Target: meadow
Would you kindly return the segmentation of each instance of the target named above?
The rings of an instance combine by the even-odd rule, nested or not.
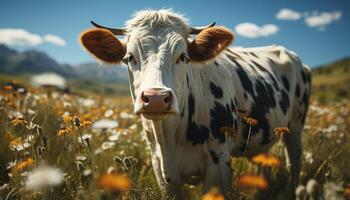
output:
[[[131,98],[123,95],[113,97],[89,93],[67,93],[52,86],[39,87],[23,86],[13,81],[1,85],[0,102],[0,199],[8,200],[13,199],[127,199],[162,199],[151,165],[149,151],[141,132],[140,118],[132,114]],[[332,96],[322,97],[316,88],[311,101],[303,136],[303,163],[300,183],[296,192],[298,199],[350,199],[350,137],[349,133],[350,115],[350,101],[342,96],[336,98]],[[233,199],[287,199],[289,186],[288,172],[283,143],[279,141],[268,154],[259,155],[250,160],[243,158],[232,158],[233,177],[232,192],[227,195]],[[202,196],[199,191],[201,186],[185,185],[184,189],[189,199],[223,199],[222,195],[214,188],[208,193]],[[286,128],[275,129],[276,134],[289,134]]]

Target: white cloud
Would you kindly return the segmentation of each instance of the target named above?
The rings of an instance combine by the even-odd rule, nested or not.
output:
[[[4,29],[0,29],[0,44],[13,45],[27,45],[32,46],[41,44],[43,41],[41,37],[39,35],[33,34],[23,29],[19,29],[3,28]]]
[[[65,46],[66,44],[65,40],[64,40],[58,36],[50,34],[44,36],[44,40],[47,42],[49,42],[56,45],[61,46]]]
[[[0,28],[0,44],[10,45],[25,46],[34,46],[39,45],[45,42],[49,42],[55,45],[61,46],[65,46],[66,42],[61,38],[57,36],[48,34],[43,37],[39,35],[35,34],[23,29],[5,28]]]
[[[272,24],[267,24],[260,26],[257,25],[252,23],[240,23],[242,24],[238,24],[235,28],[235,31],[239,34],[245,37],[252,38],[262,37],[266,37],[274,34],[278,32],[278,28],[276,25]]]
[[[291,21],[298,20],[301,18],[301,13],[298,12],[287,8],[285,8],[281,9],[276,15],[276,18],[280,20],[287,20]]]
[[[310,27],[320,27],[325,26],[333,22],[337,21],[341,18],[342,14],[342,12],[340,11],[337,11],[333,12],[324,12],[317,14],[319,13],[314,13],[311,15],[306,17],[305,20],[306,24]]]

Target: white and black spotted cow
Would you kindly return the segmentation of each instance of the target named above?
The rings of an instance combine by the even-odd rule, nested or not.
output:
[[[248,126],[241,121],[234,111],[236,109],[248,110],[251,117],[257,119],[258,123],[252,130],[252,136],[245,156],[252,156],[258,153],[268,151],[277,139],[273,133],[273,128],[287,126],[292,133],[285,135],[284,140],[288,150],[291,166],[292,186],[297,183],[300,169],[301,141],[301,134],[307,110],[310,92],[310,71],[299,59],[296,54],[280,46],[272,46],[257,48],[227,48],[233,39],[233,35],[227,28],[211,26],[203,28],[190,28],[183,17],[168,10],[141,11],[126,23],[126,28],[122,29],[107,28],[94,23],[97,28],[89,29],[81,34],[81,44],[98,59],[107,63],[118,63],[123,62],[128,65],[131,92],[134,102],[134,114],[141,114],[143,127],[152,153],[152,163],[159,184],[162,190],[181,199],[180,187],[194,176],[203,179],[204,192],[213,186],[219,186],[223,192],[228,190],[231,184],[230,156],[242,156],[248,135]],[[238,138],[234,141],[218,131],[222,127],[232,127],[238,131]],[[126,35],[122,41],[117,39],[114,35]],[[196,34],[194,39],[190,39],[190,34]]]

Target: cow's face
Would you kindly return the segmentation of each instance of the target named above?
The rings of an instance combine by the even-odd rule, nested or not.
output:
[[[91,53],[100,60],[107,63],[116,63],[123,62],[128,65],[131,89],[131,91],[134,101],[134,114],[142,114],[145,118],[156,120],[163,119],[170,114],[179,114],[178,97],[185,94],[186,69],[189,67],[188,62],[204,62],[213,58],[231,43],[233,39],[232,33],[228,30],[222,27],[210,27],[201,31],[193,41],[188,41],[189,28],[185,26],[181,28],[172,24],[167,25],[161,24],[161,26],[137,27],[129,28],[126,32],[126,36],[123,42],[119,41],[110,30],[104,28],[90,29],[82,33],[80,37],[82,45]]]

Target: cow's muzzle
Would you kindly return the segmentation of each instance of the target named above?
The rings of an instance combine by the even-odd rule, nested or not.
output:
[[[179,110],[176,97],[172,91],[168,89],[145,89],[137,96],[134,109],[134,113],[137,114],[142,114],[145,118],[154,120],[158,119],[162,119],[167,116],[171,114],[178,114]]]

